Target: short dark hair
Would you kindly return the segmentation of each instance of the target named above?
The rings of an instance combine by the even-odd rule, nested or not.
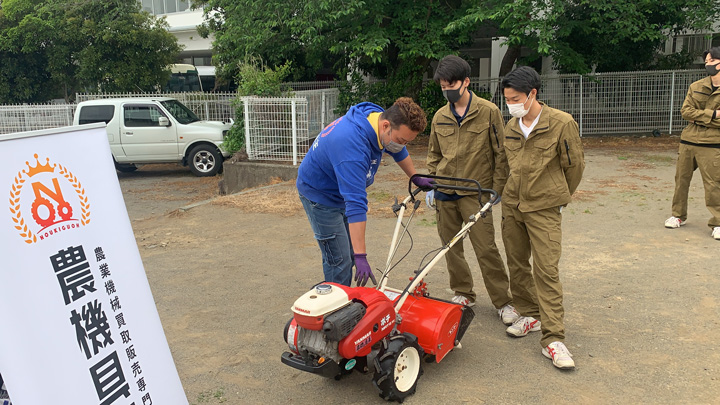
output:
[[[537,89],[538,93],[540,92],[541,82],[539,74],[532,68],[528,66],[521,66],[512,71],[505,76],[501,82],[501,91],[508,87],[528,95],[532,89]]]
[[[718,47],[713,47],[703,53],[703,62],[708,54],[710,54],[713,59],[720,59],[720,46],[716,46]]]
[[[470,76],[471,70],[470,65],[463,59],[455,55],[448,55],[440,60],[434,74],[434,81],[438,83],[442,80],[453,83],[461,79],[461,81]]]
[[[396,129],[403,125],[407,125],[412,131],[419,132],[424,131],[427,125],[427,120],[426,115],[422,108],[409,97],[402,97],[397,99],[393,105],[381,114],[381,118],[389,121],[392,128]]]

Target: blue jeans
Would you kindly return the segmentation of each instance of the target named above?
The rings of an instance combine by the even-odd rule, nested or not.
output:
[[[334,208],[310,201],[301,194],[299,196],[304,208],[322,254],[322,262],[325,281],[351,286],[352,276],[352,267],[354,263],[353,252],[350,237],[348,223],[344,208]]]

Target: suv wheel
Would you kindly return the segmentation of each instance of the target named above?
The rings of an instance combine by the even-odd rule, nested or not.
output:
[[[197,176],[213,176],[219,172],[222,168],[223,158],[216,147],[207,145],[200,145],[193,148],[188,155],[188,162],[191,172]]]
[[[119,163],[115,162],[114,164],[117,171],[124,173],[128,173],[133,172],[138,169],[136,165],[135,164],[131,164]]]

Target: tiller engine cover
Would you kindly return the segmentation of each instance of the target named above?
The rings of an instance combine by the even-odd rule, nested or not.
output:
[[[328,365],[328,359],[338,364],[346,360],[369,355],[374,343],[379,342],[392,331],[395,324],[396,316],[392,302],[381,292],[373,288],[359,287],[352,288],[328,282],[318,285],[296,300],[292,308],[294,315],[286,327],[284,337],[290,348],[291,352],[300,356],[283,355],[283,362],[296,368],[328,376],[334,372]]]

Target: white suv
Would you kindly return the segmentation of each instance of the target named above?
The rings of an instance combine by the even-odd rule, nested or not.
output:
[[[201,121],[189,108],[172,98],[159,97],[155,98],[128,98],[104,99],[80,102],[74,116],[74,126],[104,121],[107,125],[107,132],[116,169],[122,172],[130,172],[137,169],[137,164],[177,162],[190,166],[191,171],[198,176],[213,176],[221,170],[223,159],[231,155],[221,149],[224,137],[233,124],[213,121]]]

